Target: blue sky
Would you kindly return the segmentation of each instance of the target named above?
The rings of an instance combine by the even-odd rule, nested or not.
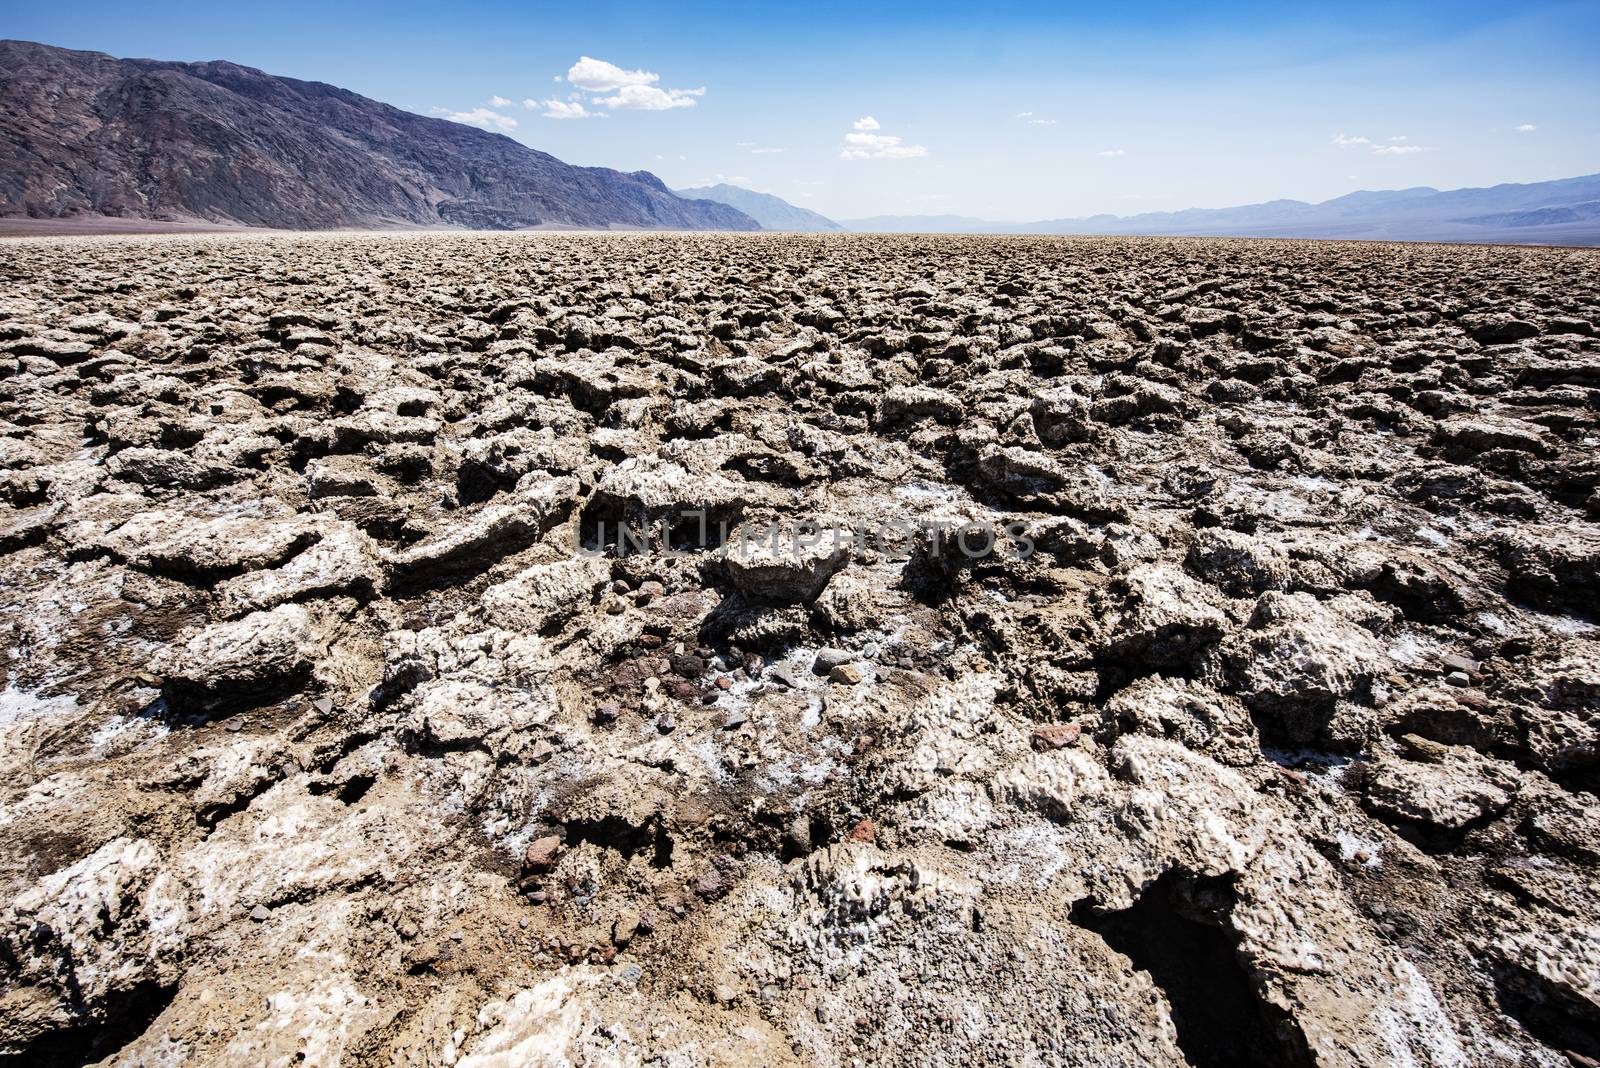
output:
[[[996,219],[1029,219],[1228,205],[1284,197],[1318,201],[1360,188],[1451,187],[1564,177],[1600,171],[1600,3],[1092,4],[640,4],[316,4],[10,3],[0,10],[0,35],[128,56],[191,60],[229,59],[278,74],[330,82],[413,111],[464,116],[573,163],[653,170],[674,187],[728,179],[840,218],[872,214],[957,213]]]

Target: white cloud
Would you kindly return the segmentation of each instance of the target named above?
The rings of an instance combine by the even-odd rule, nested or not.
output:
[[[642,70],[627,70],[605,61],[583,56],[567,71],[566,80],[582,89],[594,92],[602,92],[620,89],[629,86],[649,86],[659,81],[659,75]]]
[[[1515,127],[1516,132],[1525,133],[1531,133],[1537,130],[1536,124],[1528,123],[1524,123]]]
[[[1016,118],[1023,119],[1031,118],[1035,113],[1031,111],[1024,111],[1017,113]]]
[[[545,118],[562,120],[592,118],[606,118],[604,114],[588,111],[579,101],[565,101],[555,98],[551,98],[542,102],[530,100],[524,103],[531,108],[542,108],[542,114]]]
[[[1121,148],[1111,148],[1113,149],[1102,150],[1097,153],[1098,156],[1110,158],[1119,157],[1126,155],[1126,150]]]
[[[773,155],[785,153],[786,149],[781,147],[762,147],[760,148],[754,148],[750,149],[751,154],[760,155]]]
[[[880,123],[873,117],[869,115],[856,120],[853,124],[853,129],[860,131],[871,131],[880,129]]]
[[[498,108],[503,108],[513,106],[513,101],[509,99],[496,95],[490,98],[488,102],[491,107]]]
[[[918,200],[926,202],[948,199],[948,194],[938,193],[932,193],[919,195]]]
[[[1057,124],[1057,120],[1052,118],[1033,118],[1028,120],[1029,124],[1044,126],[1052,126]]]
[[[718,173],[709,177],[703,178],[693,183],[694,187],[723,184],[732,184],[737,185],[747,183],[751,180],[746,176],[729,176]]]
[[[437,106],[430,109],[434,114],[443,116],[448,120],[479,127],[483,129],[507,131],[515,129],[518,124],[516,119],[497,113],[481,106],[465,112],[458,112]]]
[[[845,145],[840,154],[840,158],[846,160],[875,159],[901,159],[922,157],[928,154],[927,147],[920,145],[904,144],[900,136],[857,132],[845,135]]]
[[[735,142],[735,147],[746,148],[754,147],[757,143],[752,141]]]
[[[1408,135],[1394,135],[1386,138],[1386,143],[1377,143],[1365,136],[1352,136],[1341,133],[1334,136],[1331,143],[1342,148],[1365,147],[1374,155],[1394,156],[1409,155],[1433,150],[1429,147],[1411,143]]]
[[[656,111],[696,106],[698,97],[705,95],[705,88],[687,89],[663,89],[645,85],[628,85],[619,88],[613,95],[593,98],[592,103],[605,106],[612,109],[626,109]]]
[[[684,89],[659,87],[660,75],[650,71],[625,69],[603,60],[582,56],[567,72],[564,80],[580,89],[595,95],[589,101],[590,106],[603,106],[612,110],[625,109],[632,110],[661,111],[695,106],[697,98],[705,94],[705,88]]]

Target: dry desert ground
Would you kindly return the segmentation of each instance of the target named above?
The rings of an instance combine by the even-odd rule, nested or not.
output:
[[[15,238],[0,243],[0,581],[7,677],[0,700],[0,1049],[27,1063],[290,1065],[1592,1065],[1600,1055],[1600,627],[1600,251],[1266,241],[864,236],[346,234]]]

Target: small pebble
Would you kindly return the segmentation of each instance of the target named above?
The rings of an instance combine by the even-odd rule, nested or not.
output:
[[[524,855],[524,867],[531,871],[546,871],[553,867],[561,846],[561,838],[555,835],[547,835],[533,841],[527,848]]]
[[[794,689],[800,689],[802,684],[797,675],[789,668],[783,665],[773,666],[769,673],[770,677],[788,687]]]
[[[1031,732],[1030,743],[1033,749],[1040,752],[1064,748],[1073,745],[1079,738],[1082,729],[1075,723],[1054,723],[1038,726]]]
[[[860,667],[853,663],[837,664],[829,671],[828,676],[831,681],[838,684],[851,685],[859,684],[864,678]]]
[[[813,673],[820,676],[827,675],[837,666],[849,663],[854,657],[850,652],[835,648],[823,648],[818,651],[813,661],[812,669]]]

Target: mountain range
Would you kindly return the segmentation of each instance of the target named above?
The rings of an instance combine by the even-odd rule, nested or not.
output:
[[[792,204],[774,195],[756,192],[734,185],[722,183],[708,186],[673,190],[678,195],[685,198],[710,200],[729,205],[756,220],[764,229],[793,232],[833,232],[845,229],[840,224],[818,213]]]
[[[1319,203],[1285,199],[1227,208],[1145,213],[1131,216],[1100,215],[1029,222],[1003,222],[956,215],[881,216],[840,220],[846,230],[870,232],[1015,233],[1150,236],[1236,236],[1579,245],[1600,245],[1600,173],[1586,176],[1533,183],[1441,191],[1427,186],[1388,191],[1360,191]]]
[[[47,218],[104,216],[301,229],[367,227],[759,229],[754,219],[723,203],[676,197],[654,174],[570,165],[507,137],[447,120],[417,115],[330,85],[279,77],[228,62],[190,63],[127,59],[21,41],[0,41],[0,216]]]

